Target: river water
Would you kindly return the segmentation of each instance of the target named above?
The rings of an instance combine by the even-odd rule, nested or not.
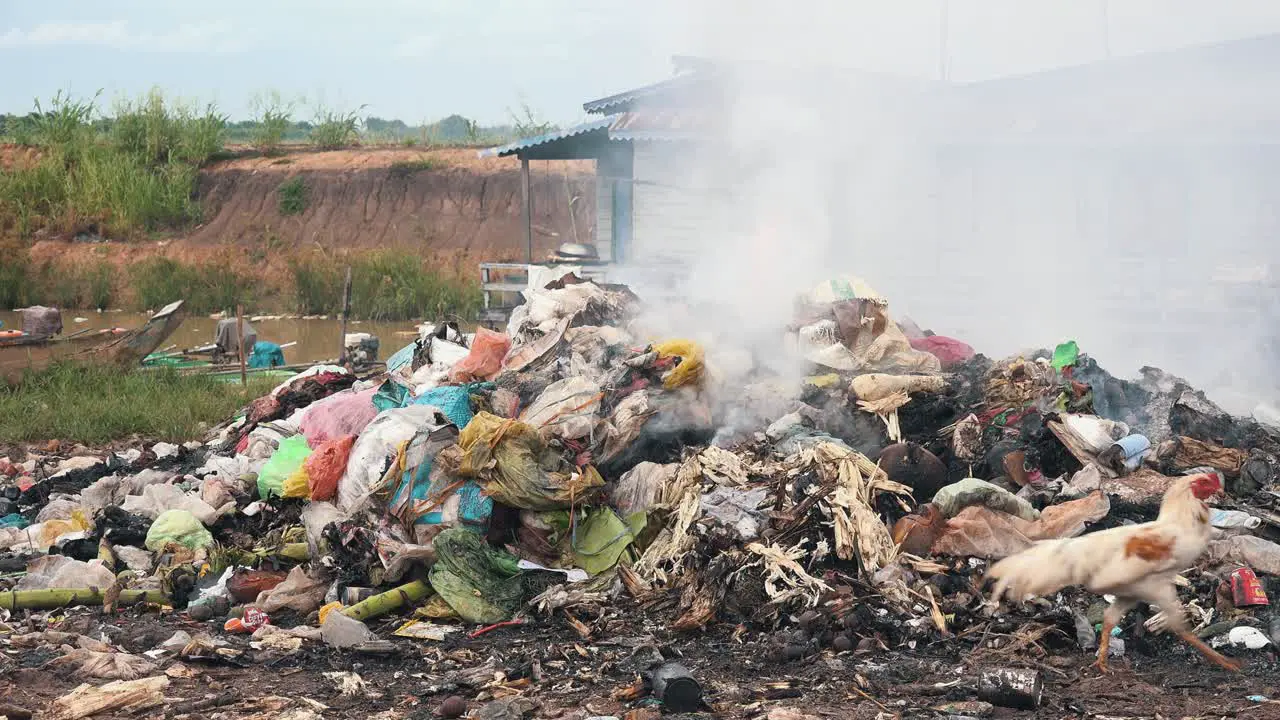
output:
[[[298,344],[284,349],[286,361],[290,364],[335,359],[340,352],[341,321],[335,318],[313,319],[273,316],[268,318],[245,317],[257,331],[258,339],[284,345],[293,341]],[[63,311],[63,336],[86,329],[119,328],[133,329],[145,323],[148,315],[140,313],[121,312]],[[370,333],[380,340],[379,359],[384,360],[397,350],[411,342],[416,335],[416,323],[411,321],[399,322],[352,321],[348,322],[348,333]],[[161,347],[174,345],[174,351],[213,343],[218,319],[200,315],[189,316]],[[5,329],[21,329],[21,314],[11,311],[0,311],[0,321]]]

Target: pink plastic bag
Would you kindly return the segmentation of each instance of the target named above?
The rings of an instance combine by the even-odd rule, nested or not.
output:
[[[371,402],[378,389],[374,387],[363,391],[353,393],[347,392],[339,393],[314,403],[306,412],[300,424],[300,429],[313,449],[318,448],[321,444],[350,435],[359,435],[378,413],[378,408]]]
[[[472,343],[469,354],[454,366],[449,375],[451,382],[464,383],[490,379],[501,371],[503,361],[512,344],[510,339],[507,335],[479,327]]]
[[[952,338],[935,335],[910,339],[910,344],[913,349],[930,353],[938,358],[944,370],[975,357],[975,350],[967,344]]]

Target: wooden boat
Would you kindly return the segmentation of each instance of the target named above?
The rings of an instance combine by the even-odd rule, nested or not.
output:
[[[0,380],[9,385],[16,384],[28,370],[41,370],[56,361],[66,361],[118,365],[124,367],[139,365],[145,357],[156,350],[183,322],[182,300],[167,305],[152,316],[142,327],[132,330],[106,329],[82,332],[60,337],[26,336],[0,338]]]

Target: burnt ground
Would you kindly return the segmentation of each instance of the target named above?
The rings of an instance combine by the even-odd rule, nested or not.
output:
[[[1278,698],[1277,660],[1272,651],[1239,651],[1248,664],[1239,676],[1210,666],[1188,647],[1163,639],[1131,648],[1126,658],[1114,660],[1111,675],[1101,676],[1085,652],[1045,652],[1043,646],[1055,644],[1052,631],[1035,642],[1013,642],[989,632],[971,645],[951,638],[921,644],[906,652],[820,652],[799,660],[779,662],[768,659],[768,635],[722,623],[695,634],[668,633],[660,623],[619,610],[609,611],[585,640],[559,616],[530,626],[500,628],[473,640],[460,631],[441,642],[391,637],[401,618],[369,623],[380,636],[393,639],[395,655],[372,655],[332,650],[319,641],[305,641],[298,653],[280,658],[249,648],[250,638],[221,633],[220,621],[196,624],[181,614],[163,616],[130,608],[109,620],[96,611],[73,610],[46,626],[14,617],[13,630],[50,628],[105,636],[128,652],[147,652],[180,629],[222,637],[243,653],[236,665],[197,660],[168,661],[164,669],[171,678],[163,707],[145,711],[145,717],[284,718],[286,709],[318,712],[320,717],[423,718],[436,716],[444,699],[454,694],[466,699],[472,715],[494,698],[526,700],[527,717],[567,718],[599,715],[655,717],[659,712],[651,698],[626,699],[637,677],[634,658],[646,654],[645,645],[658,648],[667,659],[682,661],[701,683],[708,706],[702,714],[731,718],[784,717],[779,707],[825,718],[946,717],[935,709],[949,702],[976,699],[971,687],[982,668],[1037,667],[1045,676],[1044,704],[1035,712],[995,707],[994,718],[1155,717],[1203,717],[1280,718],[1280,704],[1250,701],[1248,695]],[[38,668],[61,653],[55,648],[10,650],[0,681],[2,702],[43,716],[51,702],[81,683],[77,677],[58,677]],[[365,680],[367,691],[344,697],[325,673],[356,672]],[[103,713],[94,718],[140,717],[129,713]]]

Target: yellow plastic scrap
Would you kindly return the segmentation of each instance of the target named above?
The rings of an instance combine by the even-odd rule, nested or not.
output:
[[[676,367],[664,376],[663,384],[666,389],[673,389],[697,383],[701,380],[704,367],[704,352],[701,345],[691,340],[683,339],[677,339],[655,344],[651,348],[658,353],[661,358],[679,357],[681,361]]]
[[[557,452],[550,452],[536,430],[529,424],[480,411],[459,434],[458,445],[463,452],[458,475],[477,479],[482,485],[485,493],[496,501],[516,508],[541,511],[563,509],[585,498],[596,488],[603,486],[604,481],[596,470],[589,466],[580,471],[564,461]]]
[[[304,463],[299,465],[284,481],[282,488],[282,496],[285,498],[310,498],[310,479]]]
[[[807,377],[804,382],[808,385],[820,388],[827,388],[832,387],[840,383],[841,375],[834,373]]]
[[[334,601],[322,606],[318,611],[318,621],[320,625],[323,625],[325,619],[329,613],[335,610],[340,610],[344,607],[341,602]]]

